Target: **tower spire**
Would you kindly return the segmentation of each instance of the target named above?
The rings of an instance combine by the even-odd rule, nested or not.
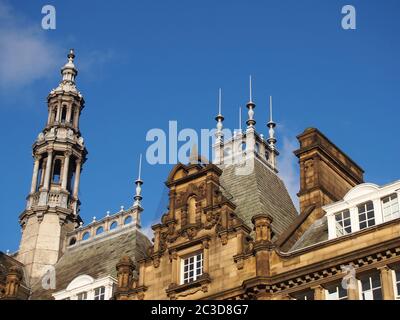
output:
[[[275,150],[275,142],[276,144],[275,132],[274,128],[276,127],[276,123],[273,120],[273,109],[272,100],[272,96],[270,96],[270,119],[268,123],[267,122],[267,126],[269,129],[269,137],[267,140],[267,141],[269,145],[272,150]]]
[[[80,207],[79,191],[81,171],[86,160],[87,151],[79,127],[79,121],[84,105],[83,97],[76,88],[75,80],[78,72],[74,64],[75,53],[72,48],[67,55],[68,61],[61,69],[62,79],[57,88],[51,91],[47,98],[47,105],[48,115],[46,125],[40,133],[33,145],[34,164],[30,192],[27,198],[26,210],[20,215],[20,223],[23,229],[23,233],[20,246],[19,260],[27,266],[27,276],[32,284],[43,275],[43,265],[55,265],[65,250],[63,244],[67,233],[79,226],[82,221],[79,215]],[[32,247],[32,238],[36,238],[36,245]],[[59,223],[54,222],[57,217]]]
[[[136,188],[136,193],[134,199],[134,207],[141,207],[142,194],[141,196],[142,189],[141,186],[143,185],[143,181],[141,179],[142,161],[142,154],[140,154],[139,163],[138,173],[138,177],[136,181],[135,180]]]
[[[242,132],[242,108],[240,105],[239,110],[239,128],[238,133],[241,134]]]
[[[223,133],[222,128],[223,130],[223,124],[224,118],[222,114],[222,92],[221,88],[219,88],[218,103],[218,114],[215,119],[217,122],[216,129],[217,129],[216,133],[216,137],[217,143],[221,143],[223,140]]]
[[[248,119],[246,122],[246,123],[249,129],[255,126],[256,122],[254,119],[254,108],[256,107],[254,103],[253,102],[252,82],[252,76],[250,75],[249,79],[250,97],[249,101],[246,106],[248,109]]]

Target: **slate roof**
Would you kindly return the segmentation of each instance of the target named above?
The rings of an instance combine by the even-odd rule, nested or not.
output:
[[[256,158],[254,162],[254,170],[248,175],[236,175],[236,165],[224,167],[220,180],[221,185],[228,195],[227,196],[237,207],[235,212],[239,215],[252,230],[253,226],[251,220],[252,216],[262,213],[271,215],[273,219],[272,225],[272,229],[276,236],[285,231],[292,223],[298,214],[283,182],[276,173],[270,169],[260,160]]]
[[[297,241],[290,250],[289,252],[300,249],[305,248],[318,243],[328,240],[328,227],[326,215],[320,219],[316,220],[307,230]]]
[[[116,265],[121,258],[125,255],[129,256],[133,261],[141,259],[146,253],[147,249],[151,244],[147,237],[134,227],[114,233],[107,233],[102,237],[88,241],[88,243],[78,245],[78,246],[68,248],[64,254],[57,263],[55,267],[56,271],[56,290],[44,290],[41,286],[41,281],[33,286],[33,293],[30,299],[52,299],[52,293],[60,291],[65,289],[73,279],[81,275],[88,275],[96,279],[108,276],[112,276],[116,278],[117,274],[116,269]]]

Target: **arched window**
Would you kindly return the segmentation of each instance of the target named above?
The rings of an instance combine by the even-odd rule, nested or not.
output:
[[[98,227],[96,231],[96,235],[98,235],[104,232],[104,228],[101,226],[99,227]]]
[[[116,228],[117,228],[118,224],[115,220],[113,223],[112,221],[112,224],[110,226],[110,230],[112,230]]]
[[[260,147],[258,142],[257,144],[256,142],[255,147],[255,151],[258,155],[259,153]]]
[[[241,147],[241,149],[244,153],[246,151],[246,147],[247,147],[245,142],[242,142]]]
[[[43,162],[41,159],[40,162],[38,172],[36,184],[36,190],[34,191],[38,191],[41,186],[42,182],[43,170]]]
[[[53,183],[58,183],[60,182],[61,170],[61,166],[62,164],[61,159],[56,159],[54,163],[53,172],[53,180],[52,178]]]
[[[90,233],[89,232],[85,232],[82,237],[83,242],[84,241],[89,239],[90,237]]]
[[[267,151],[266,150],[265,155],[266,160],[269,160],[269,152]]]
[[[66,122],[67,112],[67,107],[64,105],[62,108],[61,118],[61,122],[64,123]]]
[[[124,221],[124,225],[126,225],[132,223],[132,218],[133,217],[130,216],[126,217]]]
[[[76,239],[74,236],[72,239],[71,237],[69,244],[70,246],[75,244],[76,243]]]

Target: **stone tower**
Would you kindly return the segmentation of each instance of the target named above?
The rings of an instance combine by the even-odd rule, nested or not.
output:
[[[68,62],[61,68],[62,80],[58,87],[50,92],[47,98],[48,110],[47,124],[33,145],[34,167],[30,192],[27,198],[26,208],[20,216],[20,224],[22,228],[22,237],[17,258],[25,265],[28,279],[31,285],[38,280],[48,270],[50,266],[54,266],[64,251],[66,233],[77,227],[81,221],[79,214],[79,193],[80,175],[87,153],[79,128],[79,120],[84,104],[83,97],[76,87],[75,80],[78,72],[74,64],[75,52],[71,49],[68,55]]]

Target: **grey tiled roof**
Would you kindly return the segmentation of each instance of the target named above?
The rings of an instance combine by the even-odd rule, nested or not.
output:
[[[315,244],[328,240],[328,228],[327,219],[325,216],[320,219],[316,220],[307,230],[294,245],[289,252],[292,251],[308,247]]]
[[[271,215],[273,219],[272,228],[276,236],[286,230],[298,215],[293,203],[283,182],[277,175],[258,159],[254,160],[254,170],[248,175],[237,175],[235,170],[236,166],[232,165],[224,168],[220,180],[221,185],[226,191],[228,195],[237,207],[236,212],[245,222],[250,228],[254,228],[251,221],[252,216],[262,213]]]
[[[134,227],[114,234],[105,234],[105,236],[88,242],[75,247],[70,247],[59,260],[55,267],[56,271],[56,290],[43,290],[39,281],[33,288],[33,293],[30,299],[51,299],[51,294],[65,289],[72,280],[81,275],[88,275],[96,279],[108,276],[112,276],[116,278],[116,265],[121,258],[125,255],[129,256],[133,261],[141,259],[145,255],[150,243],[146,236],[139,232]]]

